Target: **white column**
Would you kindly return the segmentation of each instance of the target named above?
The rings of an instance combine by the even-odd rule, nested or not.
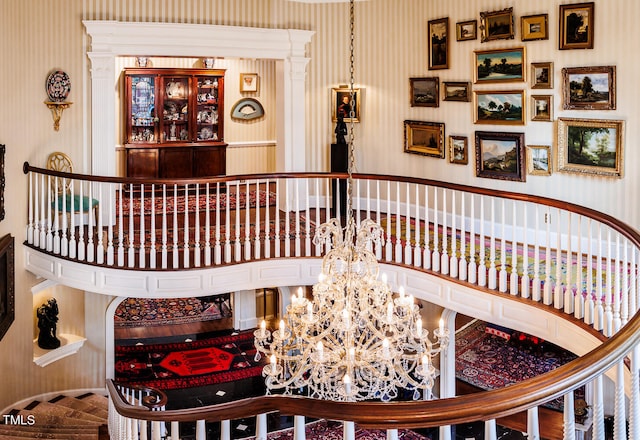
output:
[[[111,52],[89,52],[88,56],[91,61],[91,143],[92,147],[91,154],[91,170],[84,170],[96,175],[114,176],[116,171],[115,136],[115,54]]]
[[[258,320],[256,316],[256,299],[254,290],[242,290],[240,291],[233,292],[233,323],[234,329],[240,330],[244,330],[258,327]]]

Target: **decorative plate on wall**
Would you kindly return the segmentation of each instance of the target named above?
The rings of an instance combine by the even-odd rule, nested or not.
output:
[[[231,113],[232,118],[247,120],[255,119],[264,116],[264,110],[261,104],[256,99],[252,98],[243,98],[236,102],[233,107]]]
[[[61,70],[55,70],[48,75],[46,82],[46,90],[50,101],[55,102],[64,102],[67,98],[71,89],[71,84],[70,79],[67,73]]]

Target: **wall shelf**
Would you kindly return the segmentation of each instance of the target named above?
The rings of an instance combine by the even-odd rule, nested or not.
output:
[[[37,339],[34,339],[33,344],[33,351],[34,353],[33,360],[36,365],[43,367],[78,352],[86,340],[86,338],[78,335],[61,333],[63,334],[56,335],[61,342],[61,346],[58,348],[50,350],[46,350],[39,347],[37,343]]]

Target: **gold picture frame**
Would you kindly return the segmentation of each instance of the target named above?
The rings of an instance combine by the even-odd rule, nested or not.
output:
[[[445,138],[445,123],[433,122],[405,120],[404,123],[405,152],[440,158],[445,159],[445,154],[444,140]]]
[[[499,11],[483,12],[480,13],[481,20],[480,21],[481,41],[482,43],[494,40],[505,39],[514,39],[514,29],[513,8],[511,7]]]
[[[521,16],[521,41],[547,40],[549,38],[548,29],[548,14],[539,14],[537,15]]]
[[[417,77],[415,78],[409,78],[410,84],[410,103],[411,107],[439,107],[439,77]]]
[[[526,73],[525,69],[526,63],[526,51],[524,46],[506,49],[480,50],[474,51],[474,83],[493,83],[516,82],[523,82],[526,78]]]
[[[551,150],[550,146],[542,145],[529,145],[527,148],[527,174],[532,175],[550,176],[552,173],[552,165]]]
[[[449,69],[449,17],[428,21],[428,70]]]
[[[456,136],[452,135],[448,137],[449,143],[449,162],[455,164],[460,164],[464,165],[468,164],[468,138],[465,136]]]
[[[561,172],[583,174],[589,174],[608,177],[622,178],[624,169],[624,132],[625,122],[621,120],[595,119],[559,118],[557,129],[557,156],[558,160],[557,171]]]
[[[562,68],[563,88],[563,108],[567,110],[577,109],[578,110],[616,110],[616,66],[593,66],[591,67],[582,67]]]
[[[332,110],[332,121],[337,123],[339,114],[343,117],[344,122],[360,122],[361,93],[363,91],[359,88],[353,88],[354,96],[354,101],[353,118],[350,117],[351,111],[351,89],[347,87],[340,87],[336,88],[332,88],[331,94]]]
[[[553,89],[554,71],[553,62],[539,62],[537,63],[531,63],[531,89]]]
[[[509,125],[524,125],[526,120],[525,117],[525,90],[504,90],[500,91],[485,90],[481,91],[474,91],[474,124]]]
[[[563,5],[559,5],[559,50],[578,49],[593,49],[594,45],[594,2]]]
[[[534,121],[553,122],[553,95],[531,95],[531,120]]]
[[[259,92],[259,77],[257,73],[240,73],[240,93],[255,92],[255,93]]]
[[[456,22],[456,41],[468,41],[477,39],[477,20],[469,20],[469,21]]]

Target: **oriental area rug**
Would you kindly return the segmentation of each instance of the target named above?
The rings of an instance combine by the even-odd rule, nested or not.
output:
[[[574,354],[548,342],[517,332],[502,328],[498,329],[480,320],[475,320],[458,331],[455,338],[456,352],[456,378],[483,390],[491,390],[501,388],[536,376],[552,370],[578,357]],[[563,410],[563,399],[557,399],[544,405],[550,409]],[[576,391],[576,398],[583,398],[585,389],[581,388]]]
[[[175,343],[144,344],[115,347],[115,382],[152,387],[162,390],[169,390],[203,386],[233,381],[261,375],[265,360],[256,361],[253,330],[234,334],[192,341]]]
[[[343,440],[343,424],[340,422],[321,420],[305,424],[305,432],[307,440]],[[356,424],[355,433],[356,440],[387,440],[386,430],[366,429],[359,428]],[[267,435],[267,440],[294,440],[294,434],[293,428],[272,432]],[[402,429],[398,429],[398,439],[403,440],[431,440],[431,438],[410,430]],[[242,440],[255,440],[255,437],[248,437]]]

